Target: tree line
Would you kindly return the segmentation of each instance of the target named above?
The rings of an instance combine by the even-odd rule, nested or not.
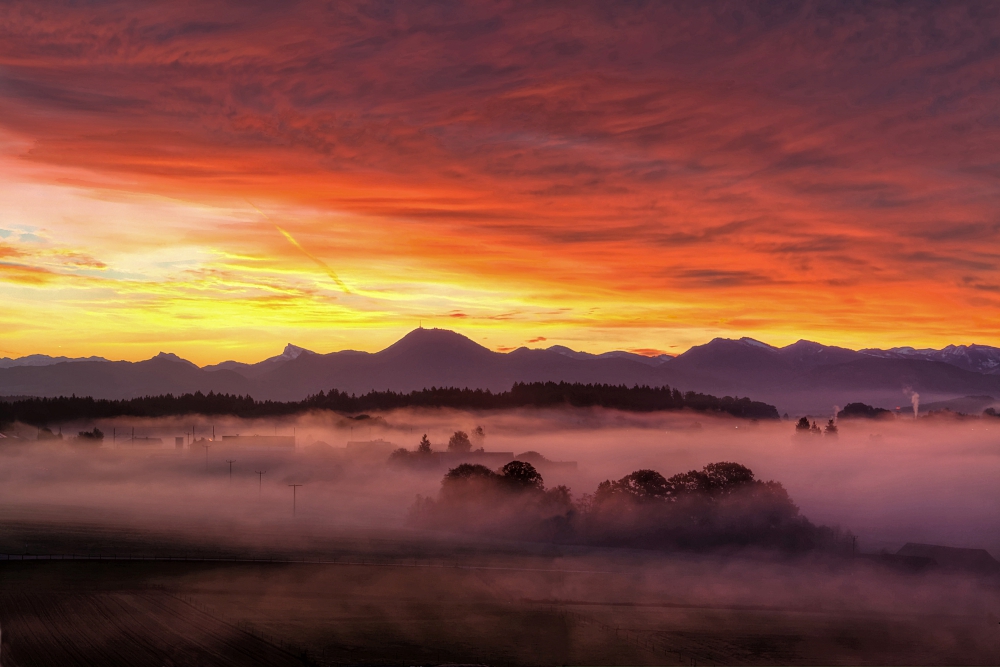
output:
[[[293,415],[316,410],[327,410],[345,414],[413,407],[495,410],[501,409],[559,407],[599,407],[638,412],[666,411],[688,409],[701,412],[726,414],[746,419],[779,419],[776,407],[747,398],[720,397],[688,391],[684,393],[666,386],[659,387],[555,382],[514,383],[512,390],[495,393],[484,389],[432,388],[409,392],[375,391],[357,395],[334,389],[312,395],[300,401],[256,400],[250,396],[198,392],[179,395],[168,394],[116,400],[87,397],[20,398],[12,401],[0,401],[0,425],[17,421],[39,427],[73,420],[121,417],[161,417],[191,414],[220,415],[253,418]]]

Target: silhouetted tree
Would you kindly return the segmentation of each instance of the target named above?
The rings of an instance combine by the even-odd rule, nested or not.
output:
[[[452,502],[457,501],[475,501],[480,502],[493,495],[498,486],[499,475],[487,467],[479,464],[470,464],[466,463],[449,470],[442,479],[441,496],[443,500]]]
[[[707,484],[707,492],[718,495],[729,495],[741,488],[754,482],[754,473],[748,467],[732,462],[719,462],[706,465],[703,469]]]
[[[810,423],[807,417],[803,417],[796,423],[796,432],[808,432],[810,429]]]
[[[888,410],[882,408],[878,408],[859,402],[847,404],[837,415],[837,419],[848,418],[876,418],[889,417],[892,413]]]
[[[834,437],[838,435],[838,428],[836,424],[833,419],[830,419],[827,424],[825,428],[825,434],[828,436],[834,436]]]
[[[572,507],[572,494],[570,488],[564,485],[559,485],[545,491],[546,496],[549,502],[555,505],[559,505],[567,507],[567,508]]]
[[[456,431],[450,438],[448,444],[448,450],[454,452],[469,452],[471,449],[471,442],[467,433],[463,431]]]
[[[420,454],[431,454],[431,444],[426,434],[424,434],[421,439],[418,445],[417,452]]]
[[[673,501],[686,496],[699,495],[707,497],[717,497],[730,495],[743,486],[754,482],[753,472],[748,468],[740,464],[729,462],[719,462],[706,465],[701,471],[693,470],[675,475],[666,480],[666,498]]]
[[[90,431],[80,431],[77,437],[82,440],[103,441],[104,437],[104,433],[95,427]]]
[[[623,497],[630,500],[643,501],[663,500],[667,494],[667,480],[659,473],[653,470],[643,469],[634,472],[616,481],[607,480],[599,484],[594,496],[595,502],[599,503],[614,499],[616,497]]]
[[[540,473],[529,463],[515,460],[508,463],[501,468],[499,472],[506,484],[511,488],[517,490],[542,490],[544,487],[543,479]]]
[[[391,453],[389,459],[389,463],[403,463],[407,461],[413,453],[404,448],[398,448]]]
[[[477,479],[495,479],[498,475],[492,469],[480,464],[463,463],[448,471],[444,477],[442,483],[447,483]]]

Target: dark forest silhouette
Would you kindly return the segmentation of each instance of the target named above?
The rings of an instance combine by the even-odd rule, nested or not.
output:
[[[595,491],[574,502],[569,488],[562,486],[546,489],[541,475],[530,463],[514,460],[496,471],[479,464],[461,464],[445,474],[437,499],[418,497],[409,515],[416,525],[438,529],[459,530],[510,538],[607,546],[661,549],[707,549],[741,547],[762,547],[793,551],[817,549],[847,550],[852,539],[836,529],[815,525],[803,516],[780,482],[757,480],[749,468],[734,462],[715,463],[667,478],[654,470],[640,469],[618,480],[605,480]]]
[[[301,401],[258,401],[249,396],[197,392],[176,396],[170,394],[119,400],[97,399],[86,397],[24,398],[8,402],[0,401],[0,424],[18,422],[41,426],[73,420],[121,417],[160,417],[190,414],[225,415],[247,418],[286,416],[317,410],[326,410],[349,414],[369,411],[416,407],[494,410],[533,407],[600,407],[639,412],[664,411],[688,409],[696,411],[721,413],[748,419],[779,419],[776,407],[749,398],[719,397],[693,392],[684,393],[666,386],[659,387],[569,383],[534,383],[515,383],[510,391],[494,393],[483,389],[433,388],[408,393],[374,391],[358,396],[337,390],[315,394]]]
[[[874,419],[892,417],[893,415],[891,411],[881,408],[874,407],[864,403],[857,402],[847,404],[843,409],[838,412],[837,417],[839,419],[865,418],[870,419]]]

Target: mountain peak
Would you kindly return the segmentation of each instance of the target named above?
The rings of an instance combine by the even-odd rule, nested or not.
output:
[[[191,362],[182,358],[175,354],[161,351],[149,360],[151,361],[168,361],[174,363],[180,363],[197,368],[197,366]]]
[[[744,344],[769,350],[774,350],[778,348],[776,348],[768,344],[749,337],[743,337],[738,340]]]
[[[313,352],[304,348],[288,343],[285,347],[280,357],[287,359],[295,359],[304,354],[314,354]]]
[[[804,339],[799,339],[799,340],[782,348],[786,350],[791,349],[816,349],[826,347],[821,344],[816,342]]]
[[[456,352],[473,353],[494,353],[463,335],[451,330],[434,328],[428,329],[422,327],[413,330],[392,345],[377,353],[384,357],[390,357],[399,354],[417,351],[422,354],[433,355]]]

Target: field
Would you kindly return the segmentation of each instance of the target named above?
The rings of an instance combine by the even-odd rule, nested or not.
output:
[[[989,549],[998,554],[995,480],[1000,468],[992,431],[895,423],[873,439],[870,426],[845,424],[838,439],[802,442],[777,423],[737,429],[733,420],[705,421],[698,430],[666,417],[561,413],[492,415],[484,422],[496,451],[541,451],[554,460],[578,461],[578,468],[546,471],[546,485],[568,484],[578,500],[607,480],[647,467],[670,474],[718,461],[745,461],[763,479],[779,479],[810,519],[855,532],[858,551],[775,552],[656,552],[584,543],[531,543],[487,538],[444,524],[438,533],[408,519],[416,495],[437,496],[443,472],[303,453],[261,467],[241,453],[231,478],[224,453],[87,451],[46,442],[0,449],[0,664],[10,665],[387,665],[1000,664],[1000,579],[942,570],[902,571],[878,554],[912,541]],[[461,424],[478,422],[481,415],[435,414],[392,415],[393,423],[412,424],[411,445],[427,430],[437,443]],[[304,421],[297,428],[342,443],[350,434],[325,433],[321,424]],[[231,431],[272,432],[274,425],[232,424]],[[290,483],[304,484],[293,512]]]
[[[446,536],[343,534],[316,542],[310,551],[278,555],[326,562],[204,562],[205,553],[191,553],[187,561],[123,559],[163,557],[171,536],[130,533],[127,541],[119,534],[117,560],[10,560],[0,563],[0,619],[3,665],[227,665],[476,664],[509,665],[564,664],[995,664],[1000,654],[996,582],[892,572],[864,563],[778,562],[750,557],[687,556],[452,540]],[[42,532],[52,545],[107,544],[109,532],[7,523],[4,543]],[[890,594],[866,599],[862,591],[875,579]],[[802,596],[803,577],[813,581],[820,593]],[[195,547],[176,543],[171,558]],[[955,592],[947,603],[940,603],[946,590]],[[111,552],[90,553],[112,559]]]

